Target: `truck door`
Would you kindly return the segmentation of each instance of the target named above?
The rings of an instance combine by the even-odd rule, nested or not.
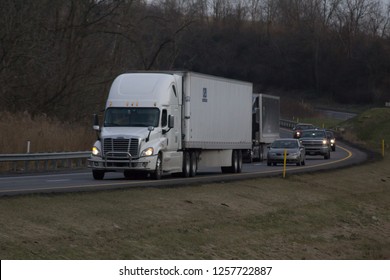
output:
[[[167,147],[163,161],[165,166],[164,169],[167,170],[167,169],[171,170],[180,169],[182,166],[182,153],[178,151],[181,149],[181,119],[180,115],[181,113],[181,109],[179,105],[176,91],[174,85],[171,88],[171,94],[170,102],[169,106],[162,110],[162,123],[161,123],[164,134],[167,140]],[[169,129],[169,118],[173,119],[173,127]]]

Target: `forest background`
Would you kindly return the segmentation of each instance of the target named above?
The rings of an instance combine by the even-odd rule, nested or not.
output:
[[[291,91],[304,91],[316,98],[326,98],[340,103],[379,104],[390,101],[390,5],[388,1],[370,0],[164,0],[156,1],[132,0],[1,0],[0,8],[0,112],[15,113],[25,112],[32,118],[44,115],[71,123],[87,121],[90,125],[92,114],[103,109],[110,84],[117,74],[133,70],[188,70],[253,82],[256,92],[266,92],[273,88]]]

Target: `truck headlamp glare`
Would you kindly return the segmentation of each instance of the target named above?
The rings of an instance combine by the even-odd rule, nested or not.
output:
[[[143,151],[141,155],[144,156],[152,156],[154,152],[154,149],[151,147],[148,148]]]
[[[101,155],[100,154],[100,151],[95,145],[92,149],[92,155],[97,156]]]
[[[327,140],[325,139],[321,142],[325,145],[327,144]]]

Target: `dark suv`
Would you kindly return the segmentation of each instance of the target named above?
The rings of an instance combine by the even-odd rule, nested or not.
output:
[[[323,155],[325,160],[330,158],[330,156],[331,146],[325,130],[319,129],[311,129],[307,130],[303,130],[301,135],[300,140],[305,147],[306,153],[306,155]]]

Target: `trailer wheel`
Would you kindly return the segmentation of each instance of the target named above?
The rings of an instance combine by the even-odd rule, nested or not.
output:
[[[221,169],[223,173],[238,173],[239,167],[238,151],[237,150],[233,150],[232,153],[231,166],[222,166]]]
[[[195,152],[191,152],[190,157],[190,171],[189,176],[191,177],[195,177],[197,172],[197,153]]]
[[[241,173],[242,171],[242,165],[243,161],[242,150],[237,150],[238,163],[237,168],[237,173]]]
[[[239,161],[238,152],[237,150],[233,150],[232,156],[232,160],[231,173],[238,173],[239,165]]]
[[[162,157],[160,153],[157,158],[156,164],[156,168],[153,174],[152,174],[154,179],[156,180],[160,180],[162,176],[163,170],[162,161]]]
[[[185,151],[183,157],[183,161],[182,176],[186,178],[190,176],[191,170],[190,153],[187,151]]]
[[[105,173],[104,171],[100,170],[92,170],[93,178],[96,180],[103,180]]]

